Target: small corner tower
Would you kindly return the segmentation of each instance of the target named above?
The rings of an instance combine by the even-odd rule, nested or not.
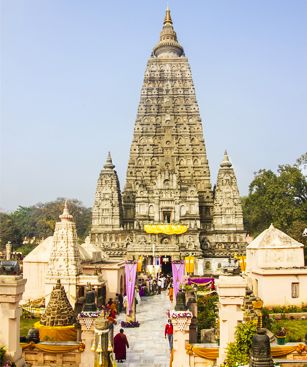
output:
[[[215,230],[237,230],[241,231],[244,230],[243,221],[243,214],[241,201],[234,170],[228,156],[227,151],[225,151],[223,161],[221,162],[218,174],[216,187],[214,195],[213,220],[213,226]]]
[[[103,168],[100,173],[98,180],[92,216],[92,236],[94,235],[93,241],[97,242],[95,236],[100,234],[102,232],[113,230],[120,230],[122,227],[122,202],[119,182],[116,170],[115,171],[110,152],[109,152]]]

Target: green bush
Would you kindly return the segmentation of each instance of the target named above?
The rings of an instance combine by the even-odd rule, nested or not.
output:
[[[4,358],[6,351],[4,346],[3,346],[1,347],[0,348],[0,363],[1,367],[4,361]]]
[[[302,305],[300,306],[293,305],[285,306],[274,306],[270,309],[271,308],[263,308],[263,310],[269,311],[267,312],[271,314],[278,313],[284,314],[287,313],[294,313],[307,312],[307,304],[302,303]]]
[[[199,339],[200,337],[200,331],[203,329],[207,329],[214,328],[216,324],[217,314],[217,308],[216,304],[218,301],[218,296],[216,295],[210,295],[206,296],[198,297],[197,303],[198,307],[197,320],[198,318],[198,325]]]
[[[233,367],[239,364],[246,365],[249,361],[249,353],[252,343],[253,337],[256,332],[257,326],[254,322],[248,322],[244,323],[239,323],[236,328],[235,335],[235,342],[228,344],[227,350],[227,354],[225,362],[227,367]]]

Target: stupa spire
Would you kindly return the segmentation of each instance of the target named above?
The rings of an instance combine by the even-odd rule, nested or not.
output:
[[[162,30],[160,34],[160,41],[156,46],[153,51],[154,56],[159,57],[167,58],[174,57],[181,57],[184,53],[182,46],[178,42],[176,33],[173,27],[173,21],[172,21],[170,9],[167,7]]]
[[[109,151],[108,153],[105,165],[104,164],[104,168],[109,169],[113,169],[116,167],[113,164],[111,154]]]
[[[65,200],[65,202],[63,212],[59,217],[63,223],[63,221],[72,221],[73,217],[69,212],[67,202],[67,200]]]
[[[163,24],[165,25],[167,24],[171,24],[171,25],[173,24],[170,12],[169,6],[167,6],[166,11],[164,22]]]
[[[227,151],[228,150],[225,150],[223,160],[220,165],[220,167],[231,167],[232,165],[232,164],[229,159],[229,157]]]

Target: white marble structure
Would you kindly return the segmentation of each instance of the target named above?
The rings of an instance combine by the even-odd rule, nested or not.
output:
[[[14,361],[17,367],[21,367],[24,366],[24,361],[22,358],[22,353],[19,340],[20,338],[20,322],[21,310],[19,306],[19,301],[21,300],[27,280],[22,278],[22,276],[8,275],[0,275],[0,318],[1,322],[0,333],[0,345],[5,346],[7,355]]]
[[[307,302],[307,267],[304,267],[304,245],[295,240],[272,225],[264,231],[247,246],[246,259],[246,272],[248,276],[249,284],[253,290],[254,294],[262,299],[265,306],[282,305],[300,305]]]
[[[235,330],[238,323],[243,321],[244,313],[242,309],[246,292],[246,282],[241,276],[220,276],[217,285],[217,290],[219,297],[219,311],[220,333],[220,344],[218,361],[218,365],[221,365],[225,360],[227,349],[227,343],[235,341]]]

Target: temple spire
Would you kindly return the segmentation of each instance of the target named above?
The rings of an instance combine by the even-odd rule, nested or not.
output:
[[[169,7],[167,7],[162,30],[160,34],[160,40],[158,44],[154,48],[153,52],[154,56],[164,58],[168,58],[179,57],[183,55],[184,53],[182,46],[178,42],[176,33],[173,27],[173,23]]]
[[[166,12],[164,22],[163,24],[165,25],[168,24],[172,25],[173,24],[171,16],[169,7],[167,5]]]
[[[72,221],[73,217],[69,212],[67,202],[67,200],[65,200],[65,202],[63,212],[59,217],[63,223],[63,221]]]
[[[113,164],[111,154],[109,151],[108,154],[105,165],[104,164],[104,168],[109,169],[113,169],[116,167]]]
[[[232,164],[229,159],[229,157],[227,151],[228,150],[225,150],[224,155],[223,161],[221,162],[220,167],[231,167],[232,165]]]

